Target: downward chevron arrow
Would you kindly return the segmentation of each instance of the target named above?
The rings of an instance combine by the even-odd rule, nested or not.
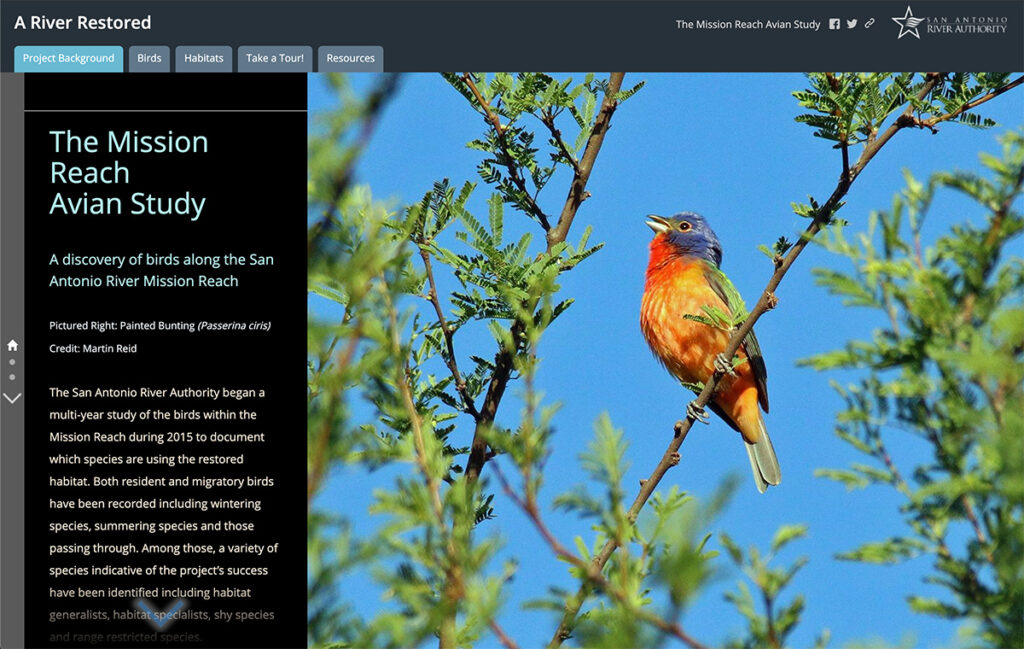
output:
[[[140,599],[136,601],[136,606],[144,612],[152,621],[157,628],[160,629],[169,622],[174,614],[185,605],[185,601],[178,599],[167,611],[154,611],[150,604],[144,600]]]
[[[3,393],[3,397],[9,402],[13,404],[20,398],[21,394],[22,393],[19,393],[12,398],[5,393]]]

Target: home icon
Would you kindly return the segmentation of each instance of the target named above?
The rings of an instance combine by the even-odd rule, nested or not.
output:
[[[7,344],[7,350],[12,352],[18,350],[18,344],[15,340],[11,339]]]

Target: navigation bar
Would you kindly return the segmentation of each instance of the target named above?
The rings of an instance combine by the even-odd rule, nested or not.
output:
[[[174,71],[187,73],[274,72],[314,73],[314,61],[318,61],[317,70],[323,72],[384,72],[383,46],[326,46],[318,48],[318,57],[314,57],[312,46],[300,45],[290,46],[248,45],[239,47],[236,68],[233,48],[229,46],[203,46],[190,45],[174,47]],[[42,72],[124,72],[123,46],[16,46],[15,51],[15,72],[31,73]],[[170,45],[131,45],[128,54],[128,73],[168,73],[172,71]]]

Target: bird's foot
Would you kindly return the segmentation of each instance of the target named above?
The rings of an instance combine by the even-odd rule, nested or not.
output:
[[[714,360],[714,367],[716,371],[724,375],[737,376],[731,361],[725,358],[724,354],[718,354]]]
[[[691,419],[705,424],[709,424],[710,420],[709,416],[704,408],[697,406],[696,401],[692,401],[686,406],[687,417]]]
[[[766,305],[767,309],[774,309],[778,305],[779,301],[778,297],[772,292],[766,292]]]
[[[669,467],[673,467],[678,465],[681,459],[681,455],[677,452],[673,452],[669,457]]]

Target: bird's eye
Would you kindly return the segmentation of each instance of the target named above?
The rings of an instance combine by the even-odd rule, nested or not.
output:
[[[678,226],[678,228],[681,232],[685,232],[689,231],[692,227],[690,223],[686,221],[682,221]]]

